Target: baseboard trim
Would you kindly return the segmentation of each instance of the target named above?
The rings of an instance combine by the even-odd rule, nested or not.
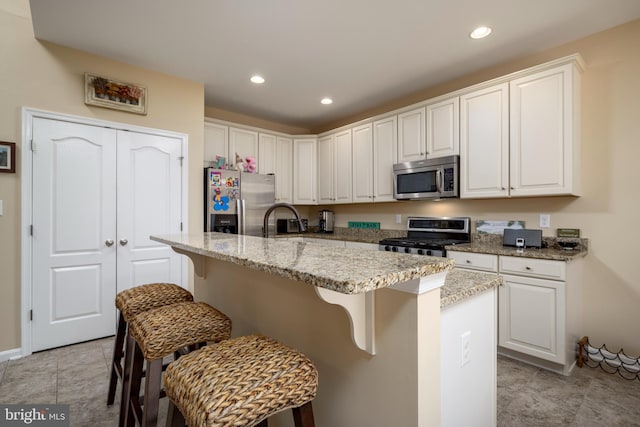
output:
[[[0,362],[3,362],[12,359],[14,359],[22,357],[22,349],[20,348],[16,348],[18,349],[13,349],[0,352]]]

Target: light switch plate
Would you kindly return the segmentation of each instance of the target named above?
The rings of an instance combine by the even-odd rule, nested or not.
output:
[[[550,226],[550,215],[548,214],[540,214],[539,220],[539,224],[540,228],[549,228]]]

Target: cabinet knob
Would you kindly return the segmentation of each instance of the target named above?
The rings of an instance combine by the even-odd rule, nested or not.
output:
[[[468,264],[469,264],[473,263],[471,261],[467,259],[465,262]]]
[[[108,247],[110,247],[114,244],[114,240],[110,239],[109,239],[105,241],[105,245]]]
[[[501,188],[502,192],[503,191],[507,189],[504,187]]]
[[[119,242],[121,246],[123,246],[127,245],[128,241],[127,239],[121,239]]]
[[[516,189],[514,187],[510,187],[511,191],[512,190]]]
[[[531,267],[527,266],[524,268],[527,270],[531,270]]]

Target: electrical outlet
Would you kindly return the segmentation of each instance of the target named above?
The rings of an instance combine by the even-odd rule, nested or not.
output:
[[[396,224],[401,224],[402,222],[402,215],[400,214],[396,214],[395,218]]]
[[[540,214],[539,219],[539,224],[540,228],[549,228],[550,226],[550,215],[548,214]]]
[[[464,366],[470,362],[470,330],[461,335],[461,366]]]

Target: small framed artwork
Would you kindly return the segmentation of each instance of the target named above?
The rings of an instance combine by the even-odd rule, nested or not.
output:
[[[15,143],[9,142],[0,142],[0,173],[15,173]]]
[[[136,84],[124,82],[87,73],[85,73],[85,104],[95,106],[120,110],[143,115],[147,115],[147,88]]]

